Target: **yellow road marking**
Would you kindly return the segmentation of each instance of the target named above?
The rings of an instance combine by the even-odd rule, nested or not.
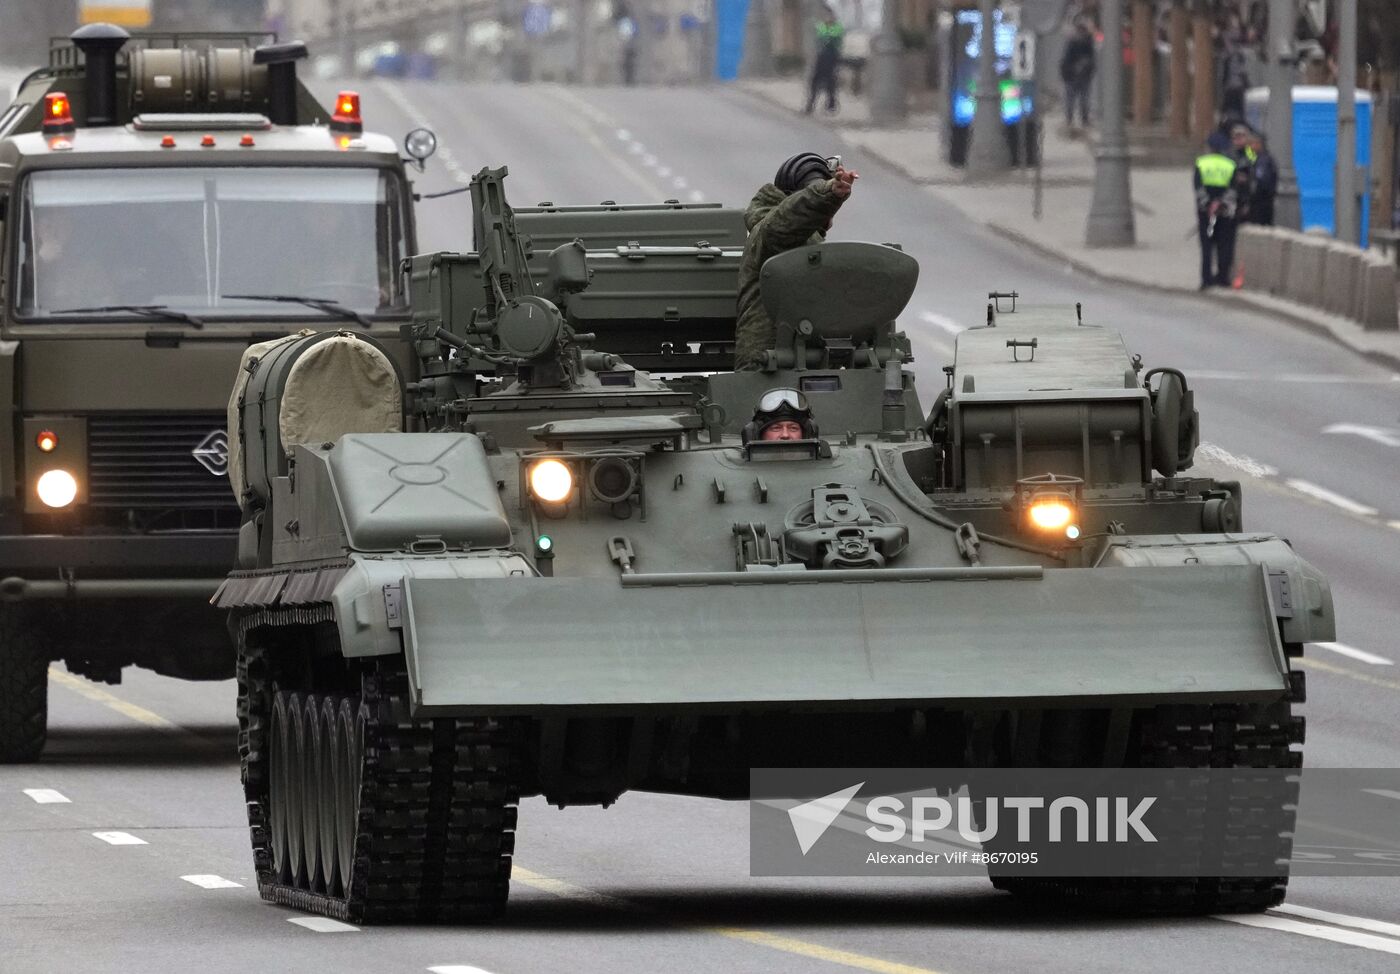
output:
[[[663,918],[665,922],[749,944],[878,974],[938,974],[930,969],[886,960],[758,930],[730,927],[692,925]],[[655,911],[622,899],[539,874],[516,865],[512,871],[513,878],[523,884],[558,897],[587,903],[609,909],[654,915]]]
[[[1299,661],[1308,669],[1314,669],[1343,676],[1367,684],[1394,690],[1400,690],[1400,680],[1393,680],[1362,673],[1343,667],[1321,661],[1312,657],[1304,657]]]
[[[135,721],[150,727],[175,730],[185,730],[178,725],[155,713],[118,697],[83,679],[51,666],[49,672],[50,680],[88,699],[101,704]]]

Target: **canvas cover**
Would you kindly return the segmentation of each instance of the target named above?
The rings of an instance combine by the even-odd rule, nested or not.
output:
[[[339,333],[306,345],[287,368],[279,395],[269,389],[262,394],[276,403],[279,446],[284,453],[295,446],[333,442],[346,433],[399,432],[402,428],[402,391],[393,363],[375,346],[349,333]],[[233,490],[240,500],[248,489],[245,438],[238,436],[241,405],[252,375],[248,367],[287,343],[301,341],[314,332],[305,330],[297,334],[250,346],[244,353],[228,408],[229,438],[229,474]]]
[[[402,431],[402,390],[393,364],[379,349],[353,335],[340,334],[309,347],[292,365],[284,383],[279,414],[279,432],[282,449],[289,452],[294,446],[333,442],[348,433],[389,433]]]

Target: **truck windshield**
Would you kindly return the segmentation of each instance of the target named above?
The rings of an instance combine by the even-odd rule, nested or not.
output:
[[[36,172],[24,184],[17,253],[15,311],[21,319],[68,318],[67,309],[154,305],[216,321],[219,317],[258,318],[316,315],[303,304],[233,298],[228,295],[290,294],[329,301],[366,315],[396,314],[407,309],[397,270],[406,246],[403,194],[392,174],[376,169],[251,167],[247,168],[95,169]],[[132,313],[115,309],[78,315],[131,321]]]

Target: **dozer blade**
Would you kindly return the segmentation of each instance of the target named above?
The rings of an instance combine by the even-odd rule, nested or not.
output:
[[[625,584],[614,578],[404,579],[405,640],[415,712],[421,715],[624,713],[677,708],[718,712],[780,708],[837,709],[914,704],[928,706],[1121,706],[1277,699],[1285,693],[1287,665],[1261,566],[1199,566],[1116,568],[1005,571],[968,569],[975,580],[918,579],[919,571],[628,576]]]

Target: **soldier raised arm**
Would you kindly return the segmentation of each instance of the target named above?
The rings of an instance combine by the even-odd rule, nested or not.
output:
[[[783,163],[772,182],[761,187],[750,201],[745,218],[748,235],[739,275],[735,370],[757,370],[776,340],[775,328],[760,299],[760,271],[765,261],[781,252],[824,240],[841,205],[849,197],[858,174],[809,151],[792,157]]]

